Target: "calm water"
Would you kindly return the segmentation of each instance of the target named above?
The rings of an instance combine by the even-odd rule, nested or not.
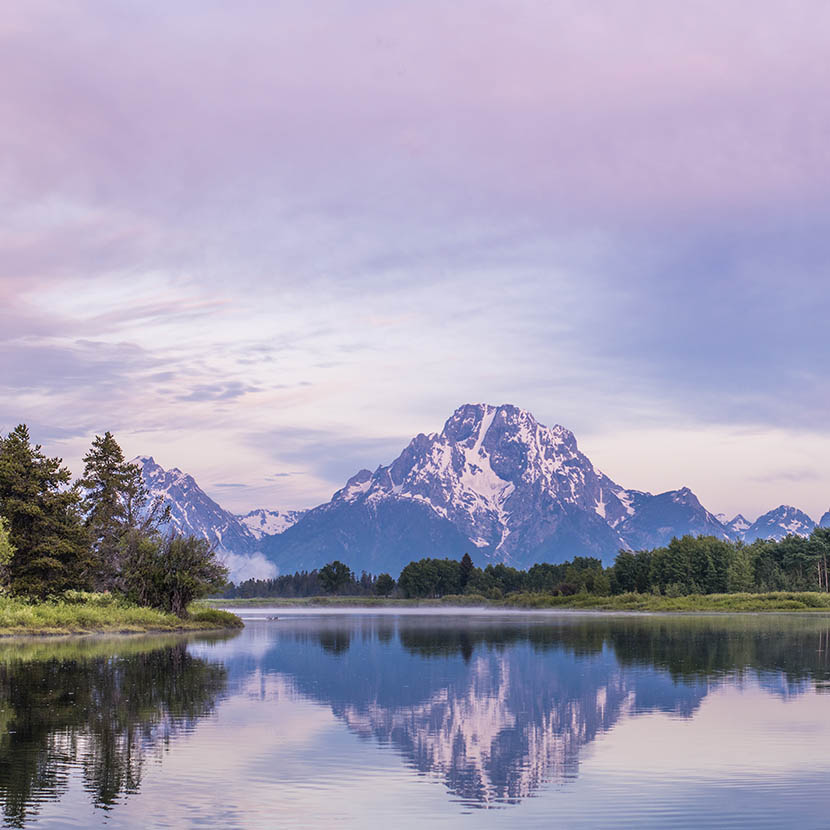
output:
[[[289,613],[284,610],[251,612],[245,631],[231,638],[156,637],[0,642],[0,799],[5,827],[231,827],[246,828],[417,827],[771,827],[828,828],[830,819],[830,617],[604,617],[532,614],[460,616]]]

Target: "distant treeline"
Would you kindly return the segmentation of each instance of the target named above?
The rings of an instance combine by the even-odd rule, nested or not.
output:
[[[335,593],[351,596],[374,596],[378,594],[377,587],[378,577],[363,572],[358,578],[349,570],[348,579],[333,590],[331,585],[321,578],[321,570],[314,569],[310,571],[299,571],[292,574],[282,575],[272,579],[249,579],[236,585],[231,583],[221,595],[226,598],[266,598],[270,597],[297,598],[315,597]],[[335,562],[330,566],[337,566]]]
[[[789,536],[780,541],[759,540],[749,544],[727,541],[710,536],[673,538],[667,546],[643,551],[620,551],[611,567],[604,567],[600,559],[580,556],[559,564],[539,563],[524,571],[502,564],[476,567],[467,553],[461,560],[426,558],[407,564],[395,581],[388,573],[374,576],[364,572],[358,579],[345,564],[335,561],[318,570],[281,576],[270,580],[250,580],[229,588],[223,595],[228,598],[263,597],[309,597],[334,594],[354,596],[380,595],[407,598],[435,598],[459,594],[476,594],[493,600],[520,593],[540,593],[558,596],[582,593],[604,596],[633,592],[658,594],[673,597],[695,594],[783,591],[829,591],[830,528],[816,528],[809,537]]]

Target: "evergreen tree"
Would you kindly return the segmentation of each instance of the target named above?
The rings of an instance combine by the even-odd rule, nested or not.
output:
[[[7,520],[9,542],[14,548],[8,567],[9,587],[15,593],[41,597],[70,588],[85,587],[83,575],[88,569],[88,543],[79,508],[80,498],[77,488],[69,485],[71,474],[59,458],[47,458],[39,445],[31,446],[27,427],[21,424],[0,441],[0,511]]]
[[[151,500],[138,465],[127,463],[120,447],[113,435],[108,431],[102,436],[96,436],[89,451],[83,458],[85,465],[83,477],[77,483],[84,493],[83,504],[86,525],[91,536],[95,563],[94,584],[99,589],[106,590],[123,589],[123,573],[124,539],[127,531],[136,529],[145,534],[151,534],[168,515],[160,515],[160,502]]]
[[[465,553],[460,564],[460,573],[459,577],[460,589],[462,592],[466,589],[474,570],[474,565],[471,558],[468,553]]]
[[[109,589],[115,587],[120,571],[120,548],[126,525],[127,513],[124,495],[130,483],[132,471],[126,463],[121,448],[108,430],[103,436],[96,436],[90,449],[83,459],[85,466],[83,476],[77,483],[84,490],[83,505],[86,526],[89,530],[96,561],[94,582],[98,589]]]
[[[0,516],[0,589],[8,587],[9,573],[9,569],[15,550],[11,542],[9,534],[9,526],[7,520],[2,516]]]

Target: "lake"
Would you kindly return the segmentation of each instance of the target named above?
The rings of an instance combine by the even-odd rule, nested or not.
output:
[[[5,827],[33,827],[424,828],[535,828],[644,827],[827,828],[830,820],[830,618],[824,615],[618,616],[566,613],[338,613],[279,609],[243,610],[247,628],[237,635],[103,637],[0,641],[0,798]]]

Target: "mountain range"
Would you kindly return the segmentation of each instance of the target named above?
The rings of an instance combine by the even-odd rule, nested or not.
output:
[[[225,555],[235,579],[315,568],[337,557],[357,571],[398,573],[407,562],[426,556],[459,557],[468,551],[477,563],[503,563],[523,568],[540,561],[558,562],[576,555],[595,556],[609,564],[620,549],[645,549],[665,544],[673,537],[689,533],[729,539],[783,538],[789,533],[808,535],[817,524],[801,510],[783,505],[750,522],[741,515],[732,518],[708,512],[688,487],[657,494],[625,488],[598,470],[579,449],[574,434],[562,426],[544,427],[527,411],[511,405],[467,404],[456,409],[439,433],[417,435],[390,465],[356,472],[326,503],[307,511],[254,510],[242,516],[227,512],[205,494],[192,477],[177,469],[165,470],[150,457],[138,457],[149,490],[170,504],[172,529],[204,537]],[[819,523],[830,527],[830,510]]]

